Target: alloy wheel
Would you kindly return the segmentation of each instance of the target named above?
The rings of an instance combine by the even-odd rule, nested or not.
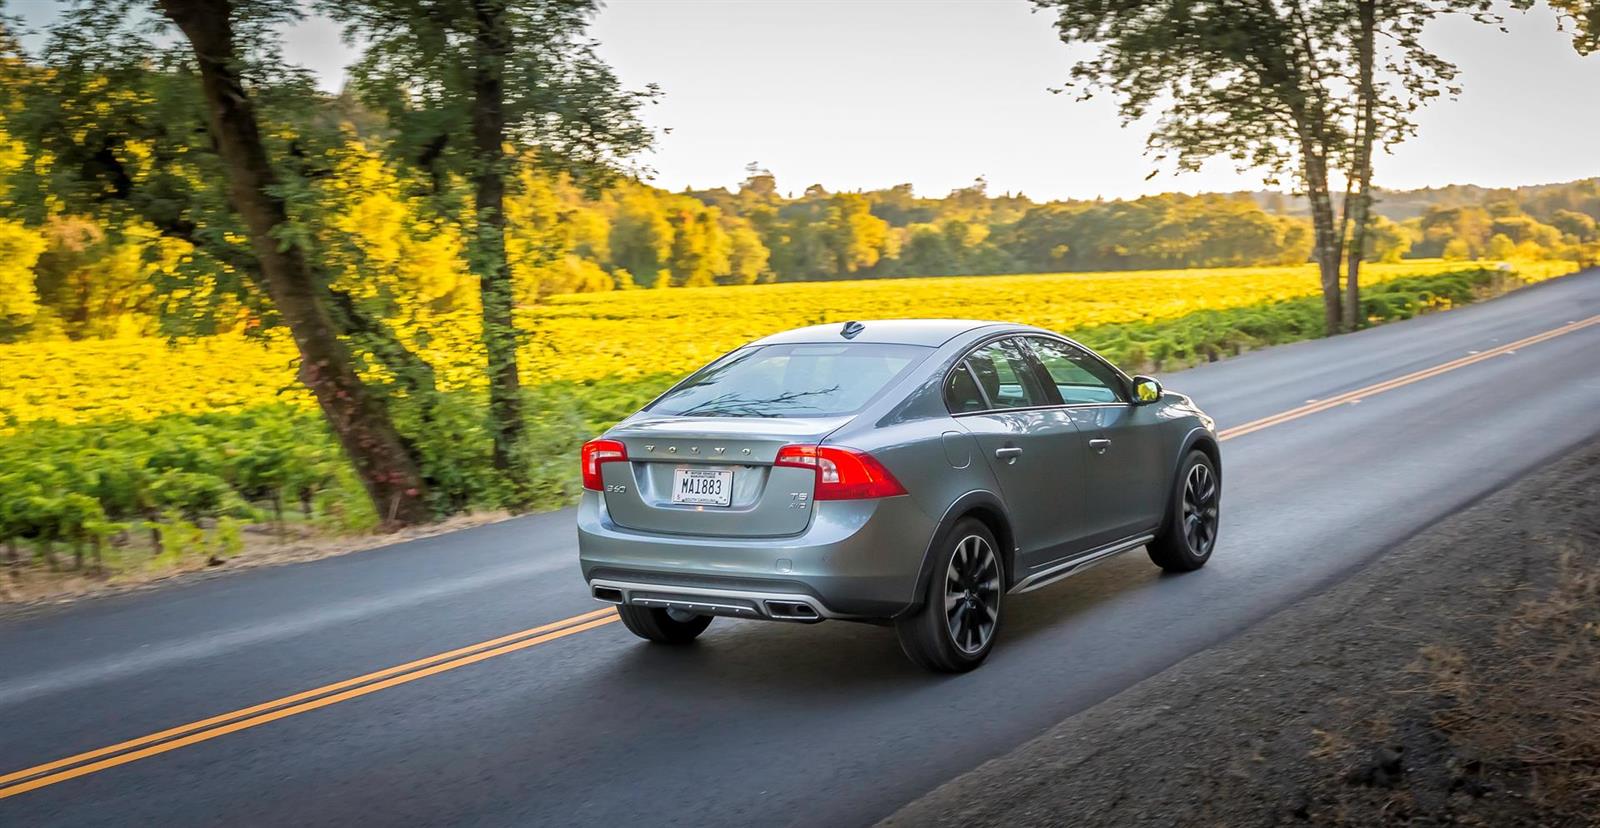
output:
[[[994,551],[988,541],[977,535],[968,535],[958,543],[947,568],[944,605],[948,628],[953,642],[966,654],[980,653],[988,643],[994,632],[998,618],[1000,595],[1000,569]]]
[[[1216,540],[1219,520],[1219,491],[1214,474],[1207,464],[1197,462],[1189,471],[1185,484],[1183,496],[1183,530],[1190,549],[1195,555],[1203,557],[1209,554]]]

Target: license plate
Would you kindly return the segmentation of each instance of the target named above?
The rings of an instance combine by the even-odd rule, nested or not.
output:
[[[733,471],[729,470],[714,470],[679,468],[674,470],[672,494],[672,502],[676,504],[730,506]]]

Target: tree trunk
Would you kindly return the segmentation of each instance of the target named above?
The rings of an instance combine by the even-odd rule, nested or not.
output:
[[[472,113],[476,222],[476,247],[472,262],[479,276],[484,338],[490,387],[490,427],[493,438],[493,463],[516,487],[515,499],[527,498],[526,475],[518,451],[523,435],[520,381],[517,360],[517,334],[513,312],[513,287],[506,253],[504,204],[506,167],[503,68],[509,49],[503,0],[473,0],[476,26]]]
[[[1341,332],[1342,316],[1340,286],[1340,260],[1341,234],[1336,222],[1329,188],[1326,161],[1313,147],[1303,149],[1306,175],[1307,193],[1311,208],[1315,240],[1314,257],[1318,265],[1325,312],[1325,333],[1330,336]]]
[[[284,200],[272,193],[278,179],[269,163],[252,104],[239,77],[231,17],[232,4],[226,0],[160,0],[165,13],[184,32],[197,57],[211,132],[226,169],[231,201],[245,221],[269,296],[292,334],[301,356],[299,378],[312,392],[363,483],[384,525],[391,527],[430,520],[420,473],[394,428],[384,404],[360,380],[348,350],[338,335],[327,306],[326,289],[317,282],[299,246],[280,245],[275,232],[289,224]]]
[[[1289,111],[1300,147],[1302,170],[1311,211],[1314,233],[1314,258],[1318,266],[1325,311],[1325,333],[1330,336],[1340,332],[1342,319],[1339,273],[1344,229],[1336,222],[1328,179],[1328,103],[1322,91],[1317,66],[1318,56],[1313,46],[1304,11],[1297,2],[1289,6],[1289,24],[1299,35],[1280,57],[1272,50],[1270,39],[1264,43],[1264,84],[1276,92]],[[1277,19],[1280,13],[1274,0],[1257,0],[1264,19]]]
[[[271,496],[271,501],[274,523],[279,544],[285,543],[287,539],[286,523],[284,516],[283,500],[281,490],[273,489]]]
[[[1361,262],[1364,255],[1372,201],[1371,191],[1372,155],[1376,131],[1376,91],[1374,79],[1376,11],[1376,0],[1362,0],[1358,3],[1359,35],[1357,46],[1359,70],[1358,90],[1361,120],[1358,126],[1358,145],[1352,177],[1356,179],[1357,187],[1349,212],[1353,220],[1346,273],[1344,308],[1346,327],[1351,330],[1358,328],[1362,319],[1359,280]]]

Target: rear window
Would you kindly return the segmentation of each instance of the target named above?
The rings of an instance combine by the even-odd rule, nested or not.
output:
[[[841,344],[796,344],[759,346],[739,351],[701,370],[646,409],[657,414],[692,416],[747,417],[819,417],[852,415],[860,410],[876,395],[926,356],[930,349],[909,345],[866,343]]]

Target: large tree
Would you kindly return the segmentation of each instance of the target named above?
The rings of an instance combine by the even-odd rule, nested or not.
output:
[[[652,135],[637,118],[640,106],[654,96],[653,88],[637,92],[624,89],[585,33],[599,3],[590,0],[322,0],[321,9],[346,26],[347,36],[365,50],[351,71],[356,91],[365,102],[387,114],[399,137],[392,143],[400,160],[429,172],[440,201],[449,203],[456,177],[471,181],[470,203],[457,213],[471,223],[469,265],[480,281],[483,338],[490,384],[490,416],[495,465],[526,495],[521,380],[517,359],[519,336],[514,314],[514,291],[506,241],[506,197],[518,163],[563,171],[593,183],[620,167],[626,157],[649,144]]]
[[[1268,1],[1195,4],[1178,2],[1106,3],[1095,0],[1036,0],[1036,6],[1055,12],[1057,29],[1063,42],[1094,44],[1095,52],[1072,68],[1072,82],[1086,95],[1105,88],[1116,94],[1125,122],[1162,110],[1147,143],[1160,158],[1171,157],[1182,170],[1194,170],[1211,157],[1224,156],[1274,176],[1293,175],[1309,200],[1315,236],[1313,256],[1319,267],[1329,333],[1341,327],[1339,279],[1341,247],[1329,175],[1347,141],[1341,100],[1327,88],[1328,67],[1316,52],[1329,37],[1325,17],[1307,14],[1299,5]]]
[[[391,526],[429,520],[428,491],[409,446],[395,428],[383,396],[362,380],[347,337],[353,317],[327,286],[304,227],[293,220],[289,197],[298,183],[283,171],[312,163],[320,149],[282,115],[309,115],[314,97],[308,76],[277,63],[272,33],[293,14],[292,6],[262,2],[87,0],[73,5],[49,33],[40,67],[18,58],[4,85],[7,123],[32,149],[28,163],[10,176],[16,188],[11,206],[30,221],[48,221],[61,212],[96,216],[114,230],[137,224],[179,241],[189,250],[162,286],[163,322],[170,333],[203,334],[213,329],[221,308],[235,317],[247,312],[257,324],[286,326],[299,352],[299,377],[313,395],[363,483],[382,522]]]
[[[290,222],[277,174],[270,162],[250,94],[241,76],[233,4],[225,0],[161,0],[162,11],[181,31],[194,51],[213,141],[225,167],[231,203],[244,220],[264,287],[290,331],[300,353],[299,378],[312,392],[368,490],[383,522],[407,524],[430,519],[420,472],[388,416],[382,399],[369,390],[360,378],[347,345],[340,339],[325,285],[316,277],[305,250],[288,236]]]
[[[1223,0],[1219,2],[1104,3],[1099,0],[1035,0],[1037,6],[1054,12],[1061,40],[1097,47],[1071,70],[1073,85],[1087,95],[1104,88],[1117,96],[1125,122],[1160,112],[1147,143],[1161,157],[1171,157],[1182,171],[1219,156],[1265,172],[1271,182],[1290,176],[1309,200],[1328,333],[1358,321],[1359,295],[1353,279],[1342,294],[1340,277],[1349,223],[1365,231],[1369,218],[1372,147],[1396,143],[1415,131],[1410,115],[1427,100],[1450,91],[1455,67],[1423,48],[1418,36],[1424,23],[1440,14],[1462,12],[1486,17],[1487,0]],[[1347,180],[1345,215],[1340,218],[1333,184],[1340,171]],[[1358,261],[1362,245],[1355,244],[1351,256]],[[1376,44],[1380,34],[1388,45],[1382,52]]]

